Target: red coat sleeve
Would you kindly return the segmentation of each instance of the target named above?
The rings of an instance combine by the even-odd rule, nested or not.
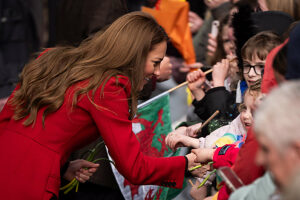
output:
[[[264,170],[261,166],[257,166],[255,162],[255,156],[258,148],[258,144],[253,132],[254,131],[251,127],[247,133],[247,137],[245,143],[241,148],[239,152],[235,162],[232,168],[243,182],[246,185],[250,184],[259,177],[260,177],[264,174]],[[219,190],[218,200],[228,199],[229,195],[229,189],[225,186],[224,186]]]
[[[236,148],[235,145],[224,145],[224,146],[217,148],[214,154],[213,159],[213,163],[214,161],[213,167],[217,169],[217,168],[225,166],[231,167],[235,161],[237,157],[239,150],[239,148]]]
[[[13,96],[14,92],[20,88],[20,87],[18,84],[15,89],[12,93],[5,105],[0,113],[0,128],[0,133],[4,131],[1,131],[1,130],[5,130],[4,129],[9,121],[10,121],[14,114],[14,110],[12,108],[8,103],[8,102]]]
[[[115,78],[111,78],[105,86],[103,95],[100,97],[101,86],[96,92],[94,96],[95,107],[86,97],[81,103],[88,111],[93,119],[108,149],[110,154],[114,161],[119,172],[129,181],[133,184],[152,184],[177,188],[182,188],[186,163],[184,156],[165,158],[158,158],[146,156],[141,152],[140,145],[135,135],[132,131],[132,123],[129,119],[129,112],[128,99],[130,92],[130,85],[127,78],[118,78],[119,86],[116,85]]]

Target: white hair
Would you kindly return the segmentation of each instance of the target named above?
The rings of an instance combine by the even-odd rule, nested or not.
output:
[[[266,98],[259,107],[257,111],[254,116],[254,130],[257,135],[263,135],[267,137],[275,146],[279,151],[283,152],[283,149],[295,141],[300,141],[300,81],[290,81],[284,83],[280,86],[272,91]]]

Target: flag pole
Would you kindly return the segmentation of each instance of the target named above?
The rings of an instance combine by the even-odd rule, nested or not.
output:
[[[172,88],[167,91],[168,93],[173,91],[183,86],[188,84],[188,81],[186,81]],[[206,75],[212,72],[214,70],[212,69],[208,70],[203,73]]]
[[[219,114],[219,110],[217,110],[213,113],[214,114],[210,116],[201,126],[197,131],[197,133],[201,131],[203,127],[207,125],[215,116]]]
[[[150,99],[138,105],[137,108],[139,109],[147,105],[157,99],[177,89],[183,86],[188,84],[188,81],[182,83],[181,84],[170,89]],[[206,75],[212,72],[214,70],[212,69],[208,70],[203,73]]]

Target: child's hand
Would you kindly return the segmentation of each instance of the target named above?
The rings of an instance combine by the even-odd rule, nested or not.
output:
[[[187,127],[186,126],[182,126],[180,127],[179,127],[173,131],[168,134],[170,134],[171,133],[183,135],[186,135],[186,131]]]
[[[192,154],[193,152],[196,156],[195,162],[201,163],[205,163],[213,160],[213,156],[215,151],[215,149],[205,148],[199,148],[197,149],[192,149]]]
[[[202,99],[203,98],[205,94],[202,88],[201,88],[206,79],[204,72],[199,69],[199,70],[191,72],[187,74],[188,87],[191,91],[194,96],[198,101]]]
[[[212,74],[213,80],[213,86],[216,87],[224,86],[224,82],[227,76],[228,76],[229,68],[229,60],[225,59],[222,59],[222,62],[218,62],[217,64],[213,66],[213,70]]]
[[[197,137],[198,135],[198,131],[202,125],[202,123],[199,123],[195,124],[186,128],[185,135],[192,137]]]
[[[174,151],[179,147],[189,146],[189,142],[188,141],[189,137],[181,134],[177,134],[172,132],[173,133],[169,133],[166,138],[166,145],[168,146]]]
[[[65,171],[64,177],[65,179],[70,181],[75,178],[80,182],[84,183],[85,182],[90,179],[90,178],[96,171],[99,166],[99,164],[96,164],[85,160],[79,159],[77,160],[71,161],[68,167],[66,173]],[[89,169],[84,169],[87,168]]]

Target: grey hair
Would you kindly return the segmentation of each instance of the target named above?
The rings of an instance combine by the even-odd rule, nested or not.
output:
[[[266,98],[259,107],[254,116],[254,130],[257,135],[263,135],[272,142],[279,151],[283,152],[284,149],[294,141],[299,141],[300,139],[300,98],[300,81],[290,81],[285,83],[284,83],[277,88],[272,91]]]

